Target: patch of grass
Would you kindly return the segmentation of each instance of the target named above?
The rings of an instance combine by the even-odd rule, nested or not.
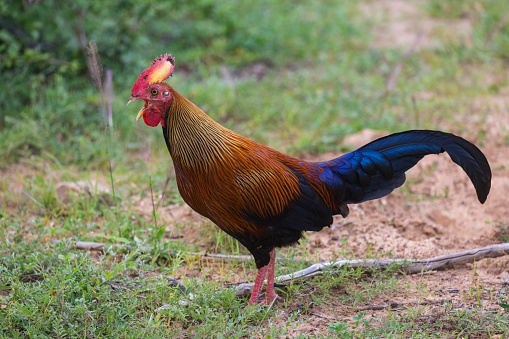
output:
[[[198,290],[192,287],[188,289],[187,300],[192,292],[195,296],[194,304],[188,308],[177,307],[179,299],[187,299],[180,290],[169,286],[163,275],[159,274],[154,278],[144,278],[144,274],[149,274],[146,256],[135,251],[125,255],[108,252],[94,261],[87,253],[74,251],[63,243],[52,248],[48,252],[25,256],[18,251],[14,251],[13,255],[3,260],[0,265],[2,276],[0,286],[9,293],[1,299],[2,309],[1,334],[11,338],[29,336],[38,333],[52,337],[65,336],[100,336],[106,332],[120,337],[169,335],[175,337],[185,324],[202,323],[208,316],[214,324],[218,316],[232,317],[231,308],[236,307],[238,316],[239,301],[229,291],[219,294],[214,294],[215,284],[205,284],[190,280],[186,282],[189,286],[198,286]],[[175,308],[174,312],[152,313],[164,302]],[[200,332],[206,333],[213,329],[200,327]],[[216,311],[217,307],[223,308],[226,313]],[[36,248],[41,247],[36,243],[31,243]],[[225,310],[224,305],[231,305]],[[257,320],[255,312],[253,321]]]
[[[239,338],[249,334],[254,327],[261,333],[273,335],[285,333],[285,329],[271,326],[271,320],[276,314],[277,310],[250,306],[244,309],[245,300],[236,298],[232,290],[222,289],[218,282],[185,277],[182,282],[186,287],[185,295],[179,288],[172,288],[165,279],[165,273],[174,272],[172,268],[157,269],[151,254],[142,254],[137,250],[124,254],[110,250],[97,257],[88,252],[75,251],[69,243],[61,242],[49,248],[36,240],[30,242],[20,239],[17,243],[3,244],[0,250],[3,258],[0,262],[0,285],[3,291],[0,300],[2,316],[0,322],[2,335],[13,338],[41,334],[48,336],[99,336],[105,333],[111,333],[123,337],[137,335],[154,337],[163,336],[179,337],[182,333],[200,337],[215,336],[221,333],[229,337]],[[342,281],[353,281],[358,273],[346,270],[340,274]],[[164,309],[153,312],[162,305],[166,305]],[[377,290],[379,285],[370,289]]]
[[[448,20],[461,19],[467,20],[472,22],[472,38],[473,48],[468,48],[463,44],[454,46],[459,56],[470,58],[475,58],[484,62],[492,61],[494,57],[500,57],[506,59],[509,55],[509,43],[507,36],[509,29],[509,19],[507,15],[509,11],[509,4],[503,1],[491,0],[472,1],[464,0],[438,1],[440,0],[428,0],[425,6],[426,10],[431,16]]]
[[[498,228],[498,238],[503,242],[509,242],[509,225],[506,224],[502,222],[498,222],[497,224]]]
[[[431,338],[502,335],[507,332],[509,324],[509,318],[506,314],[494,312],[476,307],[470,310],[456,310],[450,303],[436,307],[423,307],[409,308],[402,312],[395,312],[387,313],[385,317],[366,317],[366,312],[360,312],[358,316],[354,317],[350,323],[338,322],[329,324],[329,329],[332,334],[344,338],[400,337],[415,338]]]

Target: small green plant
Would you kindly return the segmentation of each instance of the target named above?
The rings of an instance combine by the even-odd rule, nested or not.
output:
[[[335,335],[339,338],[353,338],[353,334],[351,330],[349,328],[347,323],[344,323],[338,322],[336,323],[329,323],[329,328],[328,326],[329,331]]]
[[[497,222],[498,230],[498,238],[503,242],[509,242],[509,226],[506,224],[502,222]]]

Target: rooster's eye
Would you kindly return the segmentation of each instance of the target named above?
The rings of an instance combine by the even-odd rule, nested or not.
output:
[[[153,95],[157,95],[158,94],[158,90],[155,88],[154,87],[151,91],[152,96]]]

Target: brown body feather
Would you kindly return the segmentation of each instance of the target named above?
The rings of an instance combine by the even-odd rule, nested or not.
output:
[[[300,195],[299,179],[296,173],[306,176],[310,184],[333,210],[337,207],[334,197],[324,184],[309,174],[308,168],[311,164],[291,157],[252,141],[218,124],[192,103],[170,87],[173,101],[167,112],[165,128],[163,128],[167,146],[174,163],[178,188],[185,202],[200,214],[208,218],[224,231],[236,238],[252,252],[267,244],[267,253],[275,246],[282,246],[298,240],[302,232],[293,230],[288,243],[278,242],[279,235],[271,235],[275,230],[273,226],[252,220],[248,216],[255,215],[260,219],[266,219],[283,214]],[[267,240],[275,237],[274,241]]]

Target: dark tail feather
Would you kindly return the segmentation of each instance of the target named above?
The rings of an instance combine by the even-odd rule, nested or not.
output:
[[[369,173],[370,179],[366,186],[359,183],[366,180],[359,180],[355,183],[345,178],[346,184],[352,193],[351,197],[344,202],[350,203],[357,203],[382,197],[390,193],[393,189],[402,185],[406,179],[404,173],[426,155],[447,152],[453,161],[464,169],[475,187],[479,201],[483,204],[486,200],[491,186],[491,171],[485,155],[473,144],[453,134],[427,130],[414,130],[394,134],[378,139],[358,149],[339,158],[351,162],[356,177],[361,179]]]

